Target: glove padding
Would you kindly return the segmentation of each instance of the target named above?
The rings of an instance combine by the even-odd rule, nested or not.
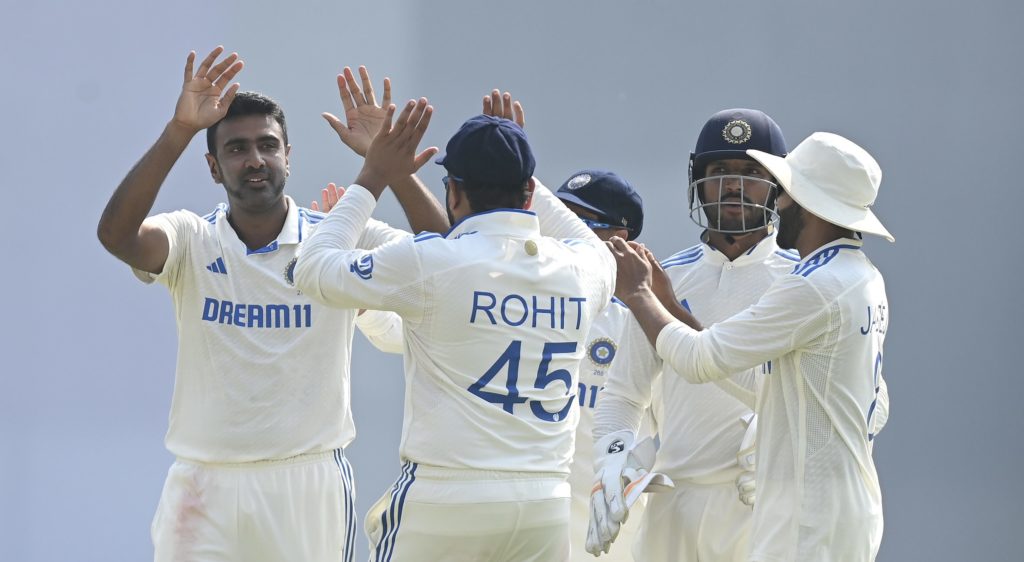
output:
[[[648,437],[634,446],[634,435],[626,429],[603,436],[594,446],[596,480],[592,492],[590,506],[590,519],[585,549],[595,556],[608,552],[622,525],[626,520],[629,508],[644,491],[660,491],[672,488],[674,484],[666,476],[650,472],[656,456],[656,449],[653,439]]]
[[[738,492],[739,500],[746,505],[753,507],[756,497],[756,443],[757,415],[752,413],[744,416],[740,420],[747,426],[737,457],[738,464],[742,471],[737,477],[735,482]]]

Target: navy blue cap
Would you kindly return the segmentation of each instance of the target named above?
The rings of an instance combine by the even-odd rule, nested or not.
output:
[[[469,181],[492,185],[518,187],[532,177],[536,164],[525,131],[511,120],[485,115],[478,115],[466,121],[447,143],[445,155],[434,162],[444,166],[450,175]]]
[[[714,114],[706,123],[700,132],[695,149],[691,154],[689,176],[690,183],[703,178],[707,164],[712,161],[726,159],[752,159],[747,153],[747,149],[754,149],[785,158],[787,150],[781,128],[776,124],[774,120],[762,111],[742,108],[724,110]]]
[[[643,224],[643,200],[628,181],[613,172],[601,170],[583,170],[573,175],[557,190],[556,194],[561,200],[578,205],[595,213],[605,222],[629,229],[629,240],[635,239],[641,232]]]

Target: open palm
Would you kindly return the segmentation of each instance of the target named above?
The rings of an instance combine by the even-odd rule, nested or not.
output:
[[[223,47],[217,47],[201,62],[199,68],[193,73],[195,53],[190,51],[185,68],[182,90],[175,108],[174,121],[195,131],[207,128],[223,118],[238,89],[238,84],[232,84],[225,92],[225,88],[244,65],[235,52],[215,65],[213,64],[223,51]]]
[[[358,154],[365,157],[371,141],[380,129],[387,113],[386,109],[391,103],[391,84],[389,78],[385,78],[382,104],[377,104],[368,72],[365,67],[359,66],[359,72],[363,88],[356,82],[355,77],[349,67],[345,67],[344,73],[337,77],[339,94],[345,110],[345,123],[330,113],[322,114],[345,144]]]

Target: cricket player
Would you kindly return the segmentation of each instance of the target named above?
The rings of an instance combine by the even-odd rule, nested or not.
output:
[[[244,65],[234,52],[218,61],[224,49],[217,47],[194,69],[195,53],[188,56],[182,90],[172,118],[157,141],[121,182],[101,217],[98,232],[102,244],[147,283],[158,281],[171,291],[179,333],[176,376],[165,446],[178,458],[170,468],[152,527],[156,561],[353,561],[355,528],[353,476],[343,450],[355,436],[349,397],[349,357],[356,310],[327,307],[297,292],[284,278],[299,243],[311,235],[326,215],[302,208],[284,194],[290,150],[284,113],[273,100],[230,83]],[[205,128],[208,146],[207,160],[213,181],[224,186],[228,203],[202,216],[186,210],[147,217],[164,179],[193,137]],[[370,248],[412,237],[375,220],[356,233],[357,246]],[[406,177],[400,194],[426,213],[432,208]],[[419,228],[435,228],[446,220],[437,213]]]
[[[367,152],[362,171],[304,247],[294,269],[295,287],[315,300],[335,306],[396,311],[402,318],[406,381],[405,416],[401,441],[402,475],[367,517],[373,560],[561,561],[569,557],[569,468],[577,419],[578,370],[592,322],[610,301],[615,264],[602,242],[547,190],[532,179],[535,161],[524,131],[508,119],[483,114],[466,121],[448,143],[445,156],[437,161],[445,167],[446,204],[455,224],[446,235],[425,234],[368,251],[355,249],[355,242],[391,175],[411,175],[437,151],[434,147],[415,154],[432,112],[423,99],[407,104],[392,126],[393,107]],[[561,239],[542,236],[541,226]]]
[[[652,292],[652,273],[651,256],[642,256],[621,239],[611,241],[619,265],[617,294],[627,303],[660,356],[683,378],[698,385],[771,362],[758,403],[757,500],[754,507],[749,560],[760,562],[805,561],[874,561],[880,543],[883,527],[881,496],[870,447],[883,360],[883,345],[889,317],[883,279],[861,249],[861,232],[894,239],[869,208],[876,198],[882,174],[878,164],[862,147],[832,133],[814,133],[784,158],[757,149],[747,152],[775,178],[782,190],[776,199],[780,218],[779,247],[796,249],[802,257],[785,276],[778,277],[754,305],[706,328],[684,309],[673,311],[686,322],[677,321]]]
[[[661,445],[654,470],[667,474],[675,484],[674,490],[650,496],[633,550],[635,559],[647,561],[745,561],[752,510],[739,500],[734,482],[745,472],[736,459],[755,405],[757,372],[768,367],[735,374],[722,385],[692,385],[675,374],[646,342],[628,347],[624,360],[630,369],[617,371],[608,380],[603,400],[599,403],[594,434],[599,449],[621,437],[631,444],[635,427],[645,406],[657,404]],[[784,157],[786,148],[782,131],[769,116],[755,109],[730,109],[716,113],[704,125],[690,158],[688,195],[691,218],[704,229],[700,244],[677,253],[662,263],[671,283],[665,298],[720,322],[754,303],[776,278],[790,271],[799,257],[779,249],[773,236],[777,188],[771,175],[745,152],[752,147]],[[606,503],[601,493],[595,495],[595,509],[601,509]],[[642,339],[642,330],[634,323],[629,333]],[[606,478],[617,479],[620,474],[606,474]]]
[[[577,400],[580,410],[579,423],[576,430],[576,448],[569,479],[572,490],[571,523],[572,561],[593,560],[583,547],[586,543],[591,510],[590,499],[595,475],[592,431],[594,413],[600,395],[613,372],[640,369],[655,369],[655,362],[660,362],[654,354],[639,356],[639,360],[649,360],[649,365],[631,364],[623,360],[626,330],[632,316],[622,301],[615,298],[594,323],[588,336],[585,357],[581,364]],[[616,173],[603,170],[590,169],[576,172],[555,192],[556,196],[602,240],[609,240],[613,235],[633,241],[641,232],[643,225],[643,200],[630,183]],[[618,541],[621,546],[605,556],[609,560],[632,560],[628,547],[639,523],[643,503],[637,503],[631,510],[632,519],[620,529]],[[640,428],[641,438],[653,433],[654,419],[648,411]],[[637,344],[649,349],[648,343],[641,333]]]

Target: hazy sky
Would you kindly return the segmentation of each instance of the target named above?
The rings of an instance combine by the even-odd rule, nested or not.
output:
[[[114,0],[102,3],[22,2],[5,6],[0,42],[6,55],[0,92],[7,125],[0,156],[9,211],[0,231],[15,251],[2,274],[5,319],[0,387],[0,561],[146,560],[152,556],[149,527],[171,457],[162,446],[173,381],[176,338],[171,302],[164,288],[143,286],[95,240],[96,221],[114,187],[157,136],[174,109],[186,53],[223,44],[248,63],[238,81],[279,99],[287,112],[292,152],[288,193],[306,203],[329,181],[349,183],[360,165],[318,115],[340,109],[333,77],[345,65],[367,64],[377,81],[391,75],[397,100],[427,95],[437,110],[425,143],[441,146],[492,87],[508,88],[524,103],[541,179],[555,187],[577,169],[597,166],[618,171],[642,191],[647,211],[642,240],[663,256],[696,243],[698,229],[686,217],[686,160],[703,120],[721,108],[744,106],[764,109],[782,126],[791,147],[816,129],[841,133],[870,150],[885,173],[875,210],[898,240],[894,245],[872,238],[865,249],[886,278],[891,314],[884,369],[892,400],[890,421],[874,448],[886,509],[881,561],[1009,560],[1021,557],[1023,428],[1016,403],[1024,390],[1013,354],[1021,336],[1020,252],[1014,236],[1022,143],[1020,3],[1011,1],[937,2],[920,0],[841,2],[735,0],[728,2],[610,1],[291,3],[194,1],[153,4]],[[359,436],[347,453],[355,468],[360,514],[397,478],[402,386],[400,358],[382,356],[357,336],[353,373],[354,408]],[[157,200],[155,212],[186,208],[205,214],[224,196],[206,172],[201,138],[182,157]],[[386,197],[376,216],[406,227],[393,199]],[[440,196],[441,169],[430,163],[420,176]]]

